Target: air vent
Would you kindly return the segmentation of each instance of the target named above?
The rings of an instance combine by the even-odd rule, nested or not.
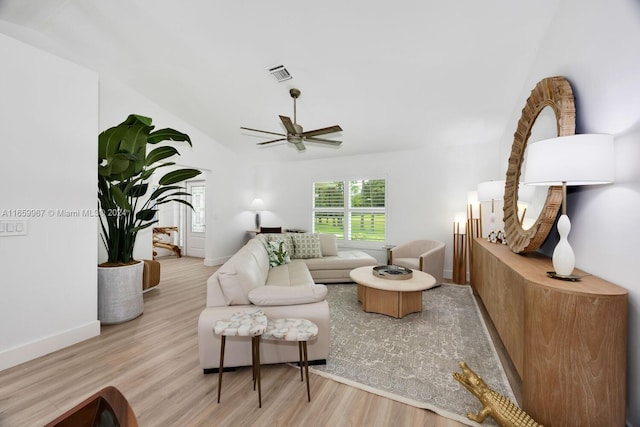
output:
[[[282,82],[293,78],[286,68],[282,65],[279,66],[269,69],[270,73],[275,77],[278,82]]]

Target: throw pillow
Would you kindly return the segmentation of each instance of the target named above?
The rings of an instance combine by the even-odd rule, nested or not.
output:
[[[226,301],[227,305],[242,305],[249,304],[248,293],[250,291],[243,287],[242,282],[235,271],[218,272],[218,279]]]
[[[276,242],[267,242],[265,246],[269,257],[270,267],[287,264],[291,261],[289,253],[284,249],[284,241]]]
[[[264,268],[268,269],[267,264],[263,267],[259,265],[251,251],[244,246],[224,264],[221,266],[217,273],[219,282],[227,304],[230,305],[240,305],[249,304],[248,292],[257,287],[264,286],[266,278],[264,272]]]
[[[284,242],[283,249],[291,256],[294,251],[294,245],[290,235],[286,234],[278,234],[272,233],[270,234],[265,234],[266,238],[267,238],[267,242],[277,242],[275,243]]]
[[[318,233],[291,233],[290,235],[294,245],[293,258],[303,259],[314,258],[321,258],[322,254],[320,240]]]
[[[335,234],[328,234],[320,233],[319,235],[321,247],[322,256],[338,256],[337,245],[337,238]]]

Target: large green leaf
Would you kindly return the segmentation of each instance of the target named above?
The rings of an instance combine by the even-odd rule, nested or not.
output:
[[[157,221],[159,220],[155,220],[150,222],[136,227],[132,229],[132,233],[133,232],[137,233],[139,231],[147,228],[159,222]]]
[[[139,121],[128,126],[120,146],[120,151],[132,153],[138,152],[141,148],[146,150],[147,139],[149,134],[153,128],[153,126],[149,126]]]
[[[171,202],[175,202],[183,204],[187,206],[193,210],[194,209],[191,203],[185,200],[181,199],[166,199],[161,202],[157,202],[157,205],[165,204]]]
[[[141,122],[147,126],[151,126],[152,122],[152,119],[146,116],[144,116],[136,114],[130,114],[125,121],[120,124],[119,126],[126,125],[124,126],[129,125],[134,123],[137,121]]]
[[[163,176],[159,181],[159,185],[169,185],[184,181],[193,178],[201,173],[201,171],[194,169],[180,169],[168,173]]]
[[[145,161],[145,165],[149,166],[161,160],[165,159],[174,155],[179,155],[178,151],[175,147],[169,146],[163,146],[154,149],[148,153]]]
[[[148,221],[153,220],[155,215],[156,215],[157,210],[155,209],[146,209],[139,211],[136,215],[136,219],[144,221]]]
[[[147,139],[148,143],[155,144],[159,142],[168,140],[177,141],[185,141],[191,145],[192,145],[190,138],[187,134],[178,131],[170,128],[164,128],[154,132],[149,135]]]
[[[158,198],[159,196],[168,191],[175,190],[183,189],[184,188],[178,185],[172,185],[170,186],[164,186],[157,189],[151,194],[150,199],[150,200],[154,200]]]
[[[179,196],[188,196],[188,197],[192,196],[191,194],[187,192],[179,191],[180,192],[171,193],[157,199],[157,203],[165,203],[169,198],[174,199]]]
[[[132,160],[136,160],[138,158],[128,153],[116,153],[114,156],[107,160],[106,169],[105,167],[106,176],[110,175],[111,176],[119,175],[128,169],[130,164]]]
[[[106,130],[99,135],[98,142],[98,155],[99,159],[107,159],[113,156],[117,151],[118,153],[120,143],[127,131],[125,128],[114,127]]]
[[[131,210],[131,206],[128,201],[122,190],[116,186],[112,186],[111,189],[111,193],[115,202],[121,209],[125,211],[129,211]]]
[[[146,183],[142,183],[144,184],[140,184],[132,186],[131,188],[127,193],[128,196],[134,198],[139,198],[145,195],[148,189],[148,184]]]

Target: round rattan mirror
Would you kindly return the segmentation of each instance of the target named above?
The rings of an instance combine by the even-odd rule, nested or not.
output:
[[[546,107],[550,107],[555,113],[558,136],[574,135],[575,131],[575,106],[573,93],[570,83],[563,77],[558,76],[546,78],[537,83],[526,102],[516,129],[505,180],[504,210],[504,223],[507,242],[512,251],[518,253],[536,251],[546,238],[552,227],[562,202],[562,192],[560,186],[553,186],[548,188],[546,200],[536,221],[528,229],[523,229],[518,213],[518,192],[522,168],[525,158],[527,143],[530,137],[532,128],[541,111]]]

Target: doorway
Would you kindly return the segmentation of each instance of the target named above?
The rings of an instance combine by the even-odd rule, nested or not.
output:
[[[205,245],[206,217],[205,204],[206,183],[203,179],[198,181],[189,181],[186,183],[187,187],[187,192],[192,195],[189,200],[193,207],[193,210],[182,204],[182,214],[185,224],[183,228],[187,232],[183,234],[185,238],[184,247],[184,255],[192,257],[205,258]]]

